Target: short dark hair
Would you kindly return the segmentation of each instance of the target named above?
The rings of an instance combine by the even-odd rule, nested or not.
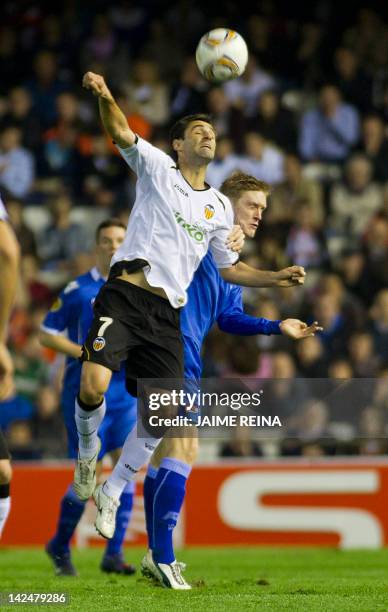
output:
[[[126,231],[126,226],[119,218],[113,217],[112,217],[101,222],[98,226],[96,230],[95,237],[97,243],[99,239],[101,231],[104,229],[112,227],[118,227],[122,228]]]
[[[174,124],[170,130],[170,144],[172,145],[174,139],[183,139],[185,131],[189,124],[195,121],[202,121],[208,124],[215,130],[211,117],[207,114],[203,113],[198,113],[185,116],[178,120]]]

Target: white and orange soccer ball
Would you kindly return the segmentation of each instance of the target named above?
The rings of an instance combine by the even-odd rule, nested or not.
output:
[[[243,74],[248,60],[248,48],[242,36],[236,32],[232,30],[224,28],[217,28],[206,33],[199,41],[196,51],[196,62],[199,70],[206,79],[212,82],[221,82],[235,78]]]

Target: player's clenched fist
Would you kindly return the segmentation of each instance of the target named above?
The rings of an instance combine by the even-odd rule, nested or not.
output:
[[[110,98],[112,97],[110,92],[105,82],[104,77],[95,73],[89,71],[84,75],[82,83],[83,87],[91,91],[95,95],[99,97]]]
[[[299,285],[303,285],[305,280],[306,274],[305,269],[301,266],[291,266],[281,270],[277,274],[278,286],[287,287]]]

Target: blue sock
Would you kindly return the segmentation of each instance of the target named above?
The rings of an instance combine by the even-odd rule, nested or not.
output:
[[[126,532],[131,515],[133,504],[133,502],[135,483],[132,481],[126,485],[120,498],[120,503],[116,517],[116,526],[113,537],[112,539],[108,540],[105,552],[105,556],[120,555],[122,552],[122,548]]]
[[[51,541],[53,548],[62,553],[69,551],[70,541],[73,535],[77,525],[84,511],[86,502],[80,500],[73,490],[72,485],[70,485],[61,501],[60,513],[57,525],[57,530],[55,536]]]
[[[155,482],[154,505],[154,512],[153,557],[156,562],[169,564],[173,562],[175,558],[173,547],[173,533],[184,499],[186,482],[191,470],[191,466],[179,460],[170,458],[166,458],[162,460]]]
[[[158,469],[149,464],[147,469],[147,473],[144,481],[143,488],[144,505],[146,526],[148,541],[148,548],[152,550],[154,549],[153,541],[153,517],[154,519],[153,510],[154,504],[155,482],[158,471]]]

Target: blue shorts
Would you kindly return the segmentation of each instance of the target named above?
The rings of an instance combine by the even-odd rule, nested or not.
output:
[[[132,408],[128,409],[128,403],[122,409],[116,408],[112,410],[107,409],[106,413],[102,422],[99,427],[98,434],[101,440],[101,448],[98,459],[100,460],[109,452],[122,447],[129,433],[135,427],[137,414],[136,403]],[[74,415],[75,411],[74,407],[75,399],[74,395],[66,398],[62,398],[62,405],[64,420],[67,429],[68,445],[68,454],[70,458],[76,458],[78,454],[78,437]]]

